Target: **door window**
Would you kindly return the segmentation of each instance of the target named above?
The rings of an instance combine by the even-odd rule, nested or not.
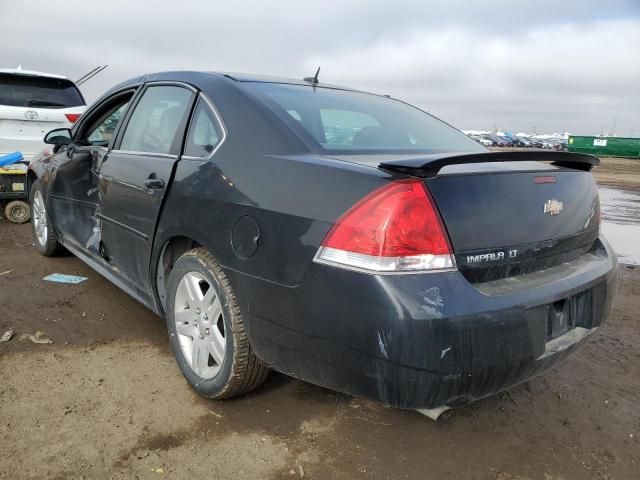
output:
[[[117,105],[108,112],[105,118],[101,119],[98,123],[91,126],[86,139],[93,145],[108,145],[112,138],[116,127],[125,110],[128,105],[128,100],[121,105]]]
[[[199,157],[205,157],[209,155],[220,141],[222,134],[221,128],[215,118],[205,101],[199,100],[189,131],[184,153],[186,156]]]
[[[120,150],[165,154],[171,153],[178,129],[182,122],[189,106],[192,93],[185,88],[174,86],[153,86],[147,88],[132,114],[127,126],[120,146]]]
[[[115,130],[118,124],[135,92],[134,90],[120,93],[106,100],[93,110],[81,124],[80,129],[74,137],[77,141],[79,145],[104,146],[108,146],[112,139]]]

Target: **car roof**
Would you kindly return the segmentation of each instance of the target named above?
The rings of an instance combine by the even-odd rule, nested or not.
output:
[[[152,81],[180,81],[192,84],[201,88],[202,83],[212,76],[224,77],[236,82],[275,83],[298,85],[311,86],[315,85],[300,79],[295,79],[283,77],[229,72],[199,71],[166,71],[160,72],[150,73],[133,78],[121,83],[110,90],[111,91],[134,85]],[[364,93],[372,93],[351,88],[319,82],[314,86],[318,87],[331,88]]]
[[[240,82],[271,83],[277,83],[310,86],[313,84],[302,79],[295,79],[291,78],[265,75],[251,74],[231,72],[211,72],[223,75],[233,80]],[[356,91],[355,89],[337,85],[318,82],[315,86],[341,89],[345,90]]]
[[[16,69],[4,68],[0,68],[0,73],[13,74],[18,75],[33,76],[53,78],[60,79],[69,79],[65,76],[61,75],[42,72],[22,69],[20,65]]]

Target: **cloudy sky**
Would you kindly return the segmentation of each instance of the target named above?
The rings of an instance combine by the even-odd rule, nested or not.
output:
[[[418,105],[462,129],[490,129],[496,126],[509,131],[567,132],[589,134],[611,131],[615,122],[618,135],[640,135],[640,0],[464,1],[395,0],[249,1],[184,0],[180,1],[87,0],[0,0],[0,67],[14,67],[58,73],[75,79],[98,64],[109,64],[109,68],[82,87],[87,99],[92,101],[112,85],[140,73],[172,69],[192,69],[258,73],[299,78],[310,75],[321,64],[321,81],[389,94]]]

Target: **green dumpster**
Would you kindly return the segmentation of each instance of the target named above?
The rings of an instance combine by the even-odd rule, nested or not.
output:
[[[591,154],[599,156],[624,157],[631,158],[640,158],[640,138],[593,136],[572,136],[569,136],[567,144],[568,151],[573,152]]]

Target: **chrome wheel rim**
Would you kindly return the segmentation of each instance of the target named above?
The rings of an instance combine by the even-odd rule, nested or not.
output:
[[[226,348],[226,330],[222,305],[220,298],[215,286],[201,274],[197,272],[188,272],[180,280],[177,288],[174,307],[174,315],[175,329],[183,355],[193,372],[199,376],[206,379],[214,378],[219,372],[225,360]]]
[[[43,198],[40,191],[36,191],[33,202],[33,219],[34,229],[38,242],[41,246],[45,246],[47,241],[48,233],[47,216]]]

